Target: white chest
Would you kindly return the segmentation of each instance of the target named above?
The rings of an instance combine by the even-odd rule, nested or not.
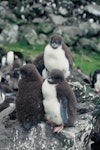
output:
[[[46,81],[48,80],[46,79],[43,84],[42,87],[42,91],[44,99],[43,100],[44,109],[45,111],[47,120],[51,121],[59,125],[60,124],[62,123],[62,120],[60,112],[60,103],[58,102],[56,90],[56,85],[50,84]]]
[[[5,94],[1,93],[0,96],[0,104],[2,104],[5,100]]]
[[[97,74],[97,80],[95,84],[95,90],[99,92],[100,92],[100,74]]]
[[[56,97],[56,85],[54,84],[49,84],[47,80],[48,79],[46,79],[43,84],[42,86],[42,90],[43,96],[44,98],[48,99],[51,98],[49,99],[54,98]]]
[[[44,56],[44,62],[45,66],[50,73],[52,71],[50,70],[57,68],[61,70],[66,72],[67,71],[69,70],[69,63],[65,55],[65,53],[63,49],[62,51],[62,47],[60,47],[57,49],[56,50],[54,49],[49,45],[47,45],[45,49]]]
[[[14,53],[11,51],[10,50],[7,54],[7,63],[8,65],[12,65],[14,60]]]

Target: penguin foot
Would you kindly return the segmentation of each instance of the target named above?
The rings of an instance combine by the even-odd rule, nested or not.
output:
[[[59,133],[63,130],[64,126],[65,125],[62,125],[55,127],[54,130],[55,133]]]
[[[26,131],[30,130],[33,124],[30,122],[25,121],[23,125],[23,127],[25,130]]]

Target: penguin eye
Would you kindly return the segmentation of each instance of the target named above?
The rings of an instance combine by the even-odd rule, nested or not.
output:
[[[20,72],[22,77],[25,78],[26,77],[28,73],[24,70],[21,70]]]

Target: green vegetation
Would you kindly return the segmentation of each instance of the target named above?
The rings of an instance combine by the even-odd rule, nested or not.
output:
[[[82,71],[83,72],[87,74],[92,73],[97,69],[99,69],[100,67],[100,54],[95,52],[84,49],[85,50],[80,51],[79,53],[75,53],[75,50],[74,53],[74,57],[75,65],[76,67],[80,67],[80,68]]]
[[[100,68],[100,57],[98,53],[92,51],[86,50],[82,50],[77,52],[76,51],[72,51],[72,52],[74,58],[75,64],[76,67],[80,67],[83,72],[87,74],[91,73],[89,72],[93,73],[96,69]],[[25,58],[28,56],[36,56],[42,52],[43,52],[45,45],[34,45],[33,47],[23,42],[24,43],[20,42],[22,43],[17,43],[13,45],[8,45],[3,47],[7,50],[10,50],[19,51],[23,53]]]
[[[34,45],[33,47],[28,44],[27,44],[23,42],[19,43],[21,42],[18,43],[4,46],[4,48],[8,51],[12,50],[13,51],[18,51],[22,52],[25,58],[28,56],[32,56],[30,55],[35,56],[36,56],[41,53],[44,49],[45,45]]]

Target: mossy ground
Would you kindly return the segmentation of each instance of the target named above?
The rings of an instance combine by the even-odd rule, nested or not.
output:
[[[84,49],[86,50],[82,50],[77,52],[73,50],[72,52],[74,59],[75,65],[76,67],[80,67],[80,68],[82,71],[83,72],[87,74],[92,73],[97,69],[99,69],[100,67],[100,53],[98,53],[91,51]],[[34,45],[33,47],[23,42],[24,43],[20,42],[22,43],[17,43],[13,45],[8,45],[4,46],[5,49],[9,51],[10,50],[19,51],[23,53],[25,58],[28,56],[36,56],[42,52],[43,52],[45,45]]]

